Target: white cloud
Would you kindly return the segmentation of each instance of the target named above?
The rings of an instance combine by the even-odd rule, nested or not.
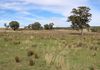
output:
[[[57,13],[61,14],[65,16],[68,15],[69,11],[74,7],[80,6],[83,5],[87,5],[87,1],[89,0],[76,0],[78,1],[74,0],[21,0],[29,4],[38,5],[38,8],[50,11],[51,12]]]
[[[26,21],[30,21],[28,22],[30,23],[37,21],[38,21],[43,24],[46,24],[50,22],[54,22],[55,24],[55,26],[68,26],[70,25],[66,22],[68,15],[69,15],[71,10],[76,7],[85,5],[86,6],[92,6],[88,4],[88,1],[90,0],[17,0],[17,2],[14,2],[14,1],[10,3],[3,3],[1,4],[0,2],[0,8],[5,9],[9,9],[14,10],[24,15],[32,15],[36,17],[36,19],[31,18],[23,16],[19,17],[19,19],[23,19],[22,22],[24,26],[24,20]],[[31,13],[28,11],[32,9],[38,9],[45,10],[50,12],[59,14],[65,17],[59,17],[59,18],[57,17],[47,18],[37,15],[33,14],[35,13]],[[96,11],[96,9],[94,9],[90,12],[93,13],[93,18],[91,22],[91,25],[100,25],[98,24],[100,16],[99,15],[99,11]],[[26,22],[27,25],[29,23],[27,22]],[[29,6],[30,5],[32,6]]]
[[[13,2],[9,3],[10,2],[6,3],[0,3],[0,9],[7,10],[7,9],[12,10],[14,10],[20,13],[28,15],[26,14],[30,14],[24,6],[22,6],[26,3],[22,3],[22,4],[19,2]]]
[[[76,0],[78,1],[74,0],[18,0],[16,0],[20,2],[18,2],[4,3],[0,4],[0,8],[7,9],[12,9],[17,11],[22,12],[26,14],[30,14],[28,13],[28,9],[29,7],[24,6],[28,4],[33,4],[33,6],[29,9],[37,9],[35,8],[40,9],[46,10],[51,12],[60,14],[64,16],[68,15],[69,14],[71,9],[74,7],[80,6],[83,5],[87,5],[87,1],[89,0]]]
[[[72,8],[84,5],[88,5],[87,2],[89,0],[76,0],[78,1],[74,0],[21,0],[27,3],[28,4],[38,5],[37,6],[37,8],[40,9],[46,10],[51,12],[59,14],[65,16],[64,18],[53,17],[50,19],[44,18],[46,19],[42,19],[39,21],[45,23],[53,21],[55,24],[55,26],[66,26],[64,27],[69,26],[68,22],[67,24],[66,21],[69,14],[72,9]]]

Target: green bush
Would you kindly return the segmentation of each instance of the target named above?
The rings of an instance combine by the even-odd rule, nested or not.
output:
[[[51,23],[50,24],[46,24],[44,25],[44,29],[48,30],[53,29],[53,25],[55,24]]]
[[[42,27],[40,23],[39,22],[35,22],[35,23],[31,25],[32,29],[34,30],[38,30],[42,29]]]
[[[48,30],[49,29],[49,25],[47,24],[45,24],[44,27],[44,29]]]
[[[19,27],[19,22],[15,21],[11,21],[9,24],[10,28],[14,29],[12,30],[17,30]]]

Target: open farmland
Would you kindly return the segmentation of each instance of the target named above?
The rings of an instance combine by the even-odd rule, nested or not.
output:
[[[2,31],[1,29],[0,34],[0,70],[100,70],[100,33],[88,33],[84,34],[84,36],[79,35],[78,32],[63,30],[50,30],[30,31],[12,31],[10,30],[6,31]]]

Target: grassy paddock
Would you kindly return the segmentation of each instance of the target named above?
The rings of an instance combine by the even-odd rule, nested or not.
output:
[[[94,70],[100,70],[100,34],[98,33],[84,33],[86,34],[82,37],[80,36],[78,32],[74,31],[64,30],[55,30],[47,31],[49,30],[34,31],[30,30],[32,31],[25,30],[21,31],[4,30],[3,32],[1,29],[0,34],[0,70]]]

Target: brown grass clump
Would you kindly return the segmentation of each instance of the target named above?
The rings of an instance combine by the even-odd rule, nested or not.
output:
[[[31,56],[35,53],[33,51],[29,50],[27,53],[28,56]]]
[[[19,63],[21,61],[19,57],[17,55],[15,58],[16,63]]]

